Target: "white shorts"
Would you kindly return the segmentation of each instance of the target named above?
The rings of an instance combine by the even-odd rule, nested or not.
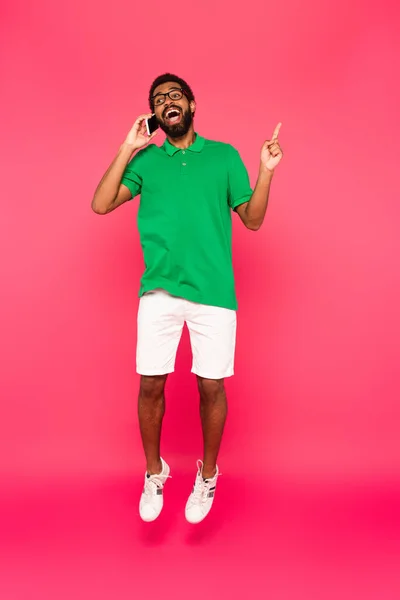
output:
[[[162,290],[144,293],[140,300],[138,315],[137,370],[138,374],[150,376],[167,374],[174,371],[176,354],[185,322],[189,330],[193,357],[192,372],[201,377],[209,379],[221,379],[232,376],[234,372],[234,360],[236,336],[236,312],[229,309],[198,304],[173,296]]]

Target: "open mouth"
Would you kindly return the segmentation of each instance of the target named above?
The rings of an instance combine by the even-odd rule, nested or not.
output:
[[[181,121],[181,113],[178,109],[174,108],[171,108],[166,111],[164,119],[169,124],[175,124]]]

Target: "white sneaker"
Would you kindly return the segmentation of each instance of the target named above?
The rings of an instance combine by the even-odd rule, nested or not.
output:
[[[199,523],[207,516],[211,509],[214,499],[217,481],[219,474],[218,466],[216,474],[212,479],[204,479],[202,475],[203,465],[202,461],[198,460],[197,463],[198,471],[193,490],[187,502],[185,512],[186,520],[190,523],[195,524]]]
[[[144,486],[140,501],[139,509],[140,515],[143,521],[148,522],[154,521],[161,513],[163,506],[163,489],[166,481],[170,476],[170,468],[166,462],[161,458],[162,466],[162,470],[160,474],[151,475],[145,474]]]

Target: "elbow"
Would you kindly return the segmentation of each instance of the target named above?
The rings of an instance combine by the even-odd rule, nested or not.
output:
[[[261,227],[262,223],[252,222],[247,222],[246,225],[247,229],[251,230],[252,231],[258,231]]]
[[[97,214],[99,215],[103,215],[107,214],[108,210],[107,207],[102,206],[97,203],[95,197],[92,201],[91,206],[92,211]]]

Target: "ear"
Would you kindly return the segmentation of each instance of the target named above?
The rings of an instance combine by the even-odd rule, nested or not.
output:
[[[190,107],[192,114],[194,114],[196,109],[196,103],[193,101],[190,102]]]

